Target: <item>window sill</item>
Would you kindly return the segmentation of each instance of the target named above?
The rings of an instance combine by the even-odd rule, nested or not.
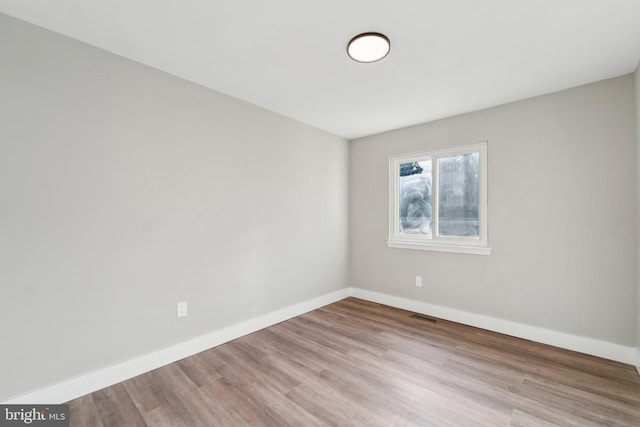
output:
[[[451,245],[447,244],[426,243],[420,242],[393,241],[387,241],[387,246],[391,248],[396,248],[420,250],[446,252],[470,254],[485,255],[490,255],[491,251],[491,247],[477,246]]]

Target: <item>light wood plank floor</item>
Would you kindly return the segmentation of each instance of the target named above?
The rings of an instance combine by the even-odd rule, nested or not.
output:
[[[338,302],[69,402],[71,426],[309,426],[332,425],[390,426],[640,426],[640,378],[634,367],[442,320],[436,322],[414,317],[408,312],[352,298]]]

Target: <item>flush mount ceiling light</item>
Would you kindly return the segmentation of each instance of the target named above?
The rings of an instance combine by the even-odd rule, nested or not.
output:
[[[348,55],[354,60],[358,62],[367,63],[375,62],[380,60],[387,56],[390,50],[390,41],[385,35],[378,33],[370,32],[357,35],[349,41],[347,49]]]

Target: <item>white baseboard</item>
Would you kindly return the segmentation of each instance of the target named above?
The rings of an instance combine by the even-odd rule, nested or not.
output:
[[[223,329],[187,341],[122,363],[88,373],[72,379],[15,397],[2,404],[59,404],[93,392],[195,354],[305,313],[340,300],[349,296],[349,289],[345,288],[340,290],[263,315]]]
[[[570,334],[496,318],[403,298],[357,288],[350,288],[349,294],[354,297],[439,318],[517,337],[612,360],[636,366],[640,373],[640,363],[634,347],[629,347],[600,340]]]
[[[352,287],[343,289],[239,323],[161,350],[115,365],[88,373],[75,378],[18,396],[1,403],[6,404],[55,404],[62,403],[93,392],[227,342],[350,296],[464,324],[605,358],[636,366],[640,374],[640,349],[537,327],[417,301]]]

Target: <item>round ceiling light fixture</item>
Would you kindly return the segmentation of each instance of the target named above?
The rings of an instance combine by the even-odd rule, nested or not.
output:
[[[354,37],[348,42],[347,50],[349,57],[358,62],[367,63],[377,62],[387,56],[390,50],[390,42],[388,37],[382,34],[373,32],[367,32]]]

